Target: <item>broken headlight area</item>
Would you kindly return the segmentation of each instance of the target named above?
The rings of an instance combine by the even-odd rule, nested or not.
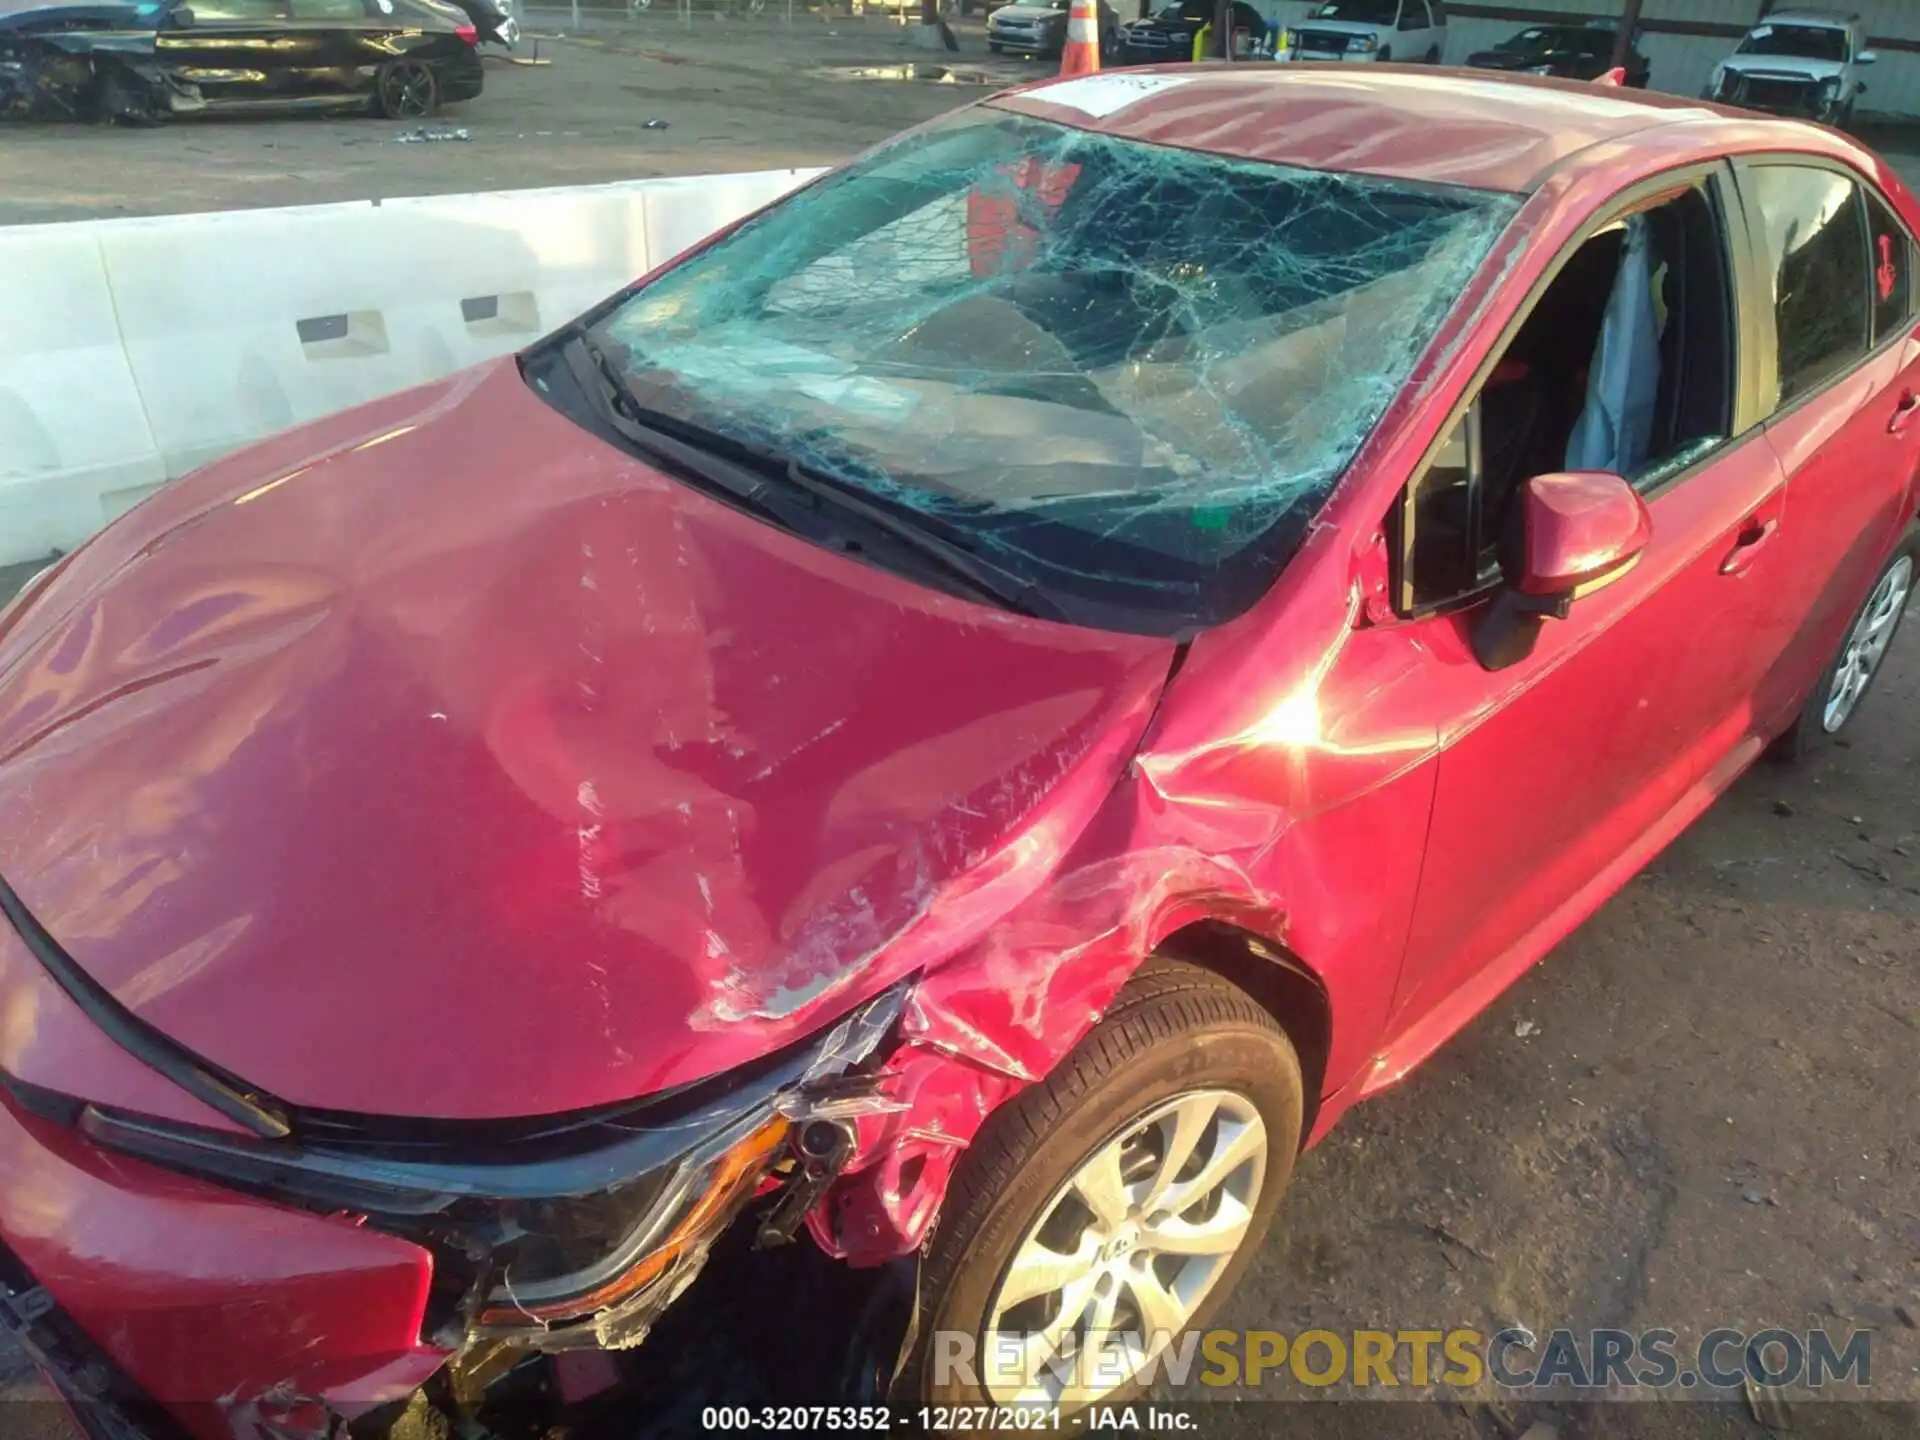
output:
[[[698,1273],[713,1242],[756,1195],[784,1188],[803,1201],[826,1179],[821,1157],[844,1163],[849,1147],[832,1143],[851,1116],[892,1107],[858,1068],[880,1048],[899,1014],[904,991],[896,987],[825,1031],[742,1069],[646,1101],[587,1114],[511,1122],[406,1121],[314,1113],[297,1114],[286,1140],[254,1140],[87,1106],[78,1125],[97,1144],[272,1199],[327,1213],[346,1213],[429,1248],[435,1257],[433,1294],[422,1338],[451,1350],[486,1342],[550,1351],[631,1348]],[[791,1224],[773,1224],[793,1207],[776,1201],[771,1239],[792,1234]]]
[[[173,116],[205,109],[205,101],[197,85],[183,79],[151,56],[151,41],[140,37],[99,36],[80,31],[60,31],[51,33],[0,35],[0,118],[35,119],[76,119],[135,125],[157,124]]]

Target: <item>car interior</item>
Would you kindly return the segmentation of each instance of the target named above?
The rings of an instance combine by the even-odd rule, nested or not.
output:
[[[1730,429],[1734,371],[1731,283],[1717,213],[1705,190],[1693,186],[1606,224],[1578,248],[1547,287],[1402,510],[1403,609],[1422,610],[1473,597],[1499,581],[1502,544],[1517,516],[1516,498],[1526,480],[1537,475],[1573,469],[1612,469],[1648,493],[1711,449]]]

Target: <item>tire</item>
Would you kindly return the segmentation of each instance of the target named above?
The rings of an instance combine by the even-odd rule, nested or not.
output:
[[[1436,66],[1439,65],[1441,58],[1441,53],[1438,45],[1430,48],[1425,57],[1425,63]]]
[[[440,106],[440,88],[437,74],[428,63],[412,60],[395,60],[383,65],[376,76],[375,107],[378,114],[392,120],[429,118]]]
[[[1392,63],[1392,52],[1390,47],[1385,47],[1378,52],[1377,59],[1377,63]]]
[[[989,50],[991,54],[999,55],[1004,53],[1004,49],[1002,45],[996,42],[989,42]]]
[[[1125,987],[1110,1010],[1043,1082],[1030,1087],[991,1115],[956,1172],[921,1270],[921,1325],[897,1393],[909,1404],[977,1404],[1016,1397],[1007,1386],[995,1386],[984,1361],[1001,1350],[991,1340],[1069,1321],[1067,1298],[1075,1285],[1095,1287],[1075,1313],[1093,1316],[1104,1306],[1115,1334],[1140,1314],[1143,1280],[1186,1289],[1193,1302],[1154,1330],[1201,1328],[1255,1254],[1290,1178],[1304,1115],[1304,1088],[1296,1052],[1274,1020],[1244,992],[1197,966],[1155,957]],[[1000,1298],[1016,1256],[1070,1248],[1093,1255],[1063,1287],[1008,1306]],[[1156,1169],[1188,1117],[1202,1117],[1214,1106],[1217,1119],[1191,1132],[1191,1163],[1170,1177],[1194,1201],[1174,1217],[1152,1209]],[[1115,1155],[1111,1212],[1128,1218],[1104,1229],[1080,1186],[1082,1168]],[[1057,1397],[1064,1409],[1122,1397],[1139,1389],[1137,1364],[1122,1363],[1087,1389]],[[1156,1244],[1174,1229],[1220,1223],[1229,1238],[1211,1254],[1158,1255]],[[978,1364],[971,1375],[952,1366],[956,1335],[970,1337]],[[1210,1180],[1205,1171],[1218,1157],[1225,1180]]]
[[[1770,753],[1777,759],[1797,762],[1827,745],[1852,723],[1878,675],[1920,581],[1920,525],[1910,529],[1877,577],[1867,599],[1853,617],[1838,652],[1821,674],[1792,728],[1776,741]],[[1853,675],[1851,699],[1842,704],[1838,695],[1842,673]]]

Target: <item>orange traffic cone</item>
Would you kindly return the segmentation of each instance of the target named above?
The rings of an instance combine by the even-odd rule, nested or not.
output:
[[[1100,70],[1100,48],[1096,0],[1072,0],[1059,74],[1063,76],[1074,76],[1095,73]]]
[[[1595,83],[1605,86],[1624,87],[1626,83],[1626,71],[1624,67],[1614,67],[1598,78]]]

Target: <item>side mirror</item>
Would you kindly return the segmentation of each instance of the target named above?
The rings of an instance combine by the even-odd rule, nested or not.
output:
[[[194,12],[186,6],[180,6],[169,12],[167,19],[169,28],[180,29],[192,29],[196,22]]]
[[[1860,65],[1871,65],[1877,63],[1879,57],[1876,51],[1863,51],[1856,58],[1856,63]]]
[[[1507,584],[1475,626],[1472,638],[1475,657],[1489,672],[1503,669],[1529,656],[1544,620],[1567,618],[1573,601],[1621,578],[1631,569],[1652,539],[1652,517],[1643,500],[1621,476],[1604,472],[1569,472],[1537,476],[1526,482],[1517,507],[1514,530],[1503,539],[1502,566]]]

